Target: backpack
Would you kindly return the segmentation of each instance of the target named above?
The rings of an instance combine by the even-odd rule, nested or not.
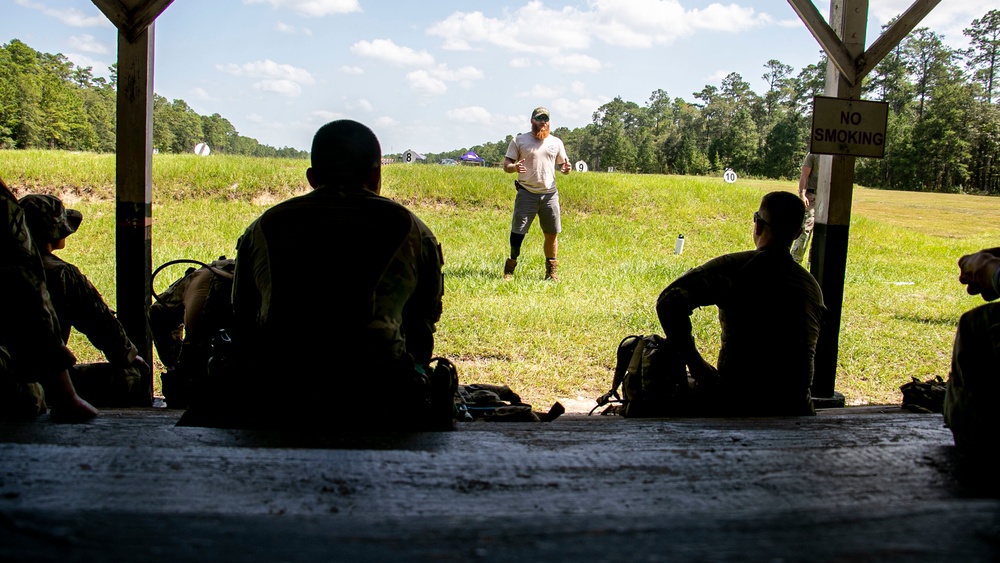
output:
[[[688,387],[687,375],[682,366],[673,364],[665,347],[666,338],[655,335],[629,335],[622,339],[617,348],[615,369],[611,389],[596,400],[597,404],[590,412],[591,416],[598,408],[607,406],[601,415],[620,415],[626,417],[650,417],[677,414],[682,410]]]
[[[155,301],[148,310],[148,319],[154,345],[167,371],[161,375],[162,392],[169,408],[184,408],[189,405],[192,389],[206,377],[209,360],[220,331],[231,327],[232,321],[231,297],[235,260],[222,257],[208,264],[196,260],[182,259],[170,261],[160,266],[151,274],[150,287]],[[166,267],[177,263],[192,263],[202,268],[188,268],[183,277],[173,282],[165,292],[157,294],[153,286],[157,274]],[[196,276],[204,276],[201,281],[207,280],[207,286],[200,289],[205,292],[200,299],[194,299],[189,291]],[[184,323],[185,318],[197,318],[198,330],[193,333]]]

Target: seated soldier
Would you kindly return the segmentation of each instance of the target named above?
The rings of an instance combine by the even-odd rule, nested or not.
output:
[[[67,237],[78,230],[83,215],[78,211],[66,208],[61,200],[51,195],[29,194],[20,200],[33,241],[40,254],[50,295],[62,332],[62,341],[68,341],[72,327],[85,335],[95,347],[103,353],[108,363],[75,364],[69,371],[74,385],[80,396],[96,406],[121,406],[136,405],[149,406],[151,398],[140,382],[150,369],[99,292],[78,267],[55,256],[52,252],[65,248]]]
[[[1000,382],[997,371],[1000,364],[1000,303],[987,303],[964,313],[959,321],[954,342],[951,366],[943,408],[945,422],[952,432],[956,446],[971,455],[990,459],[1000,439],[1000,420],[995,405]],[[960,272],[959,281],[967,286],[967,292],[972,295],[980,294],[985,301],[993,301],[1000,297],[1000,248],[991,248],[961,257],[959,261]]]
[[[333,428],[400,415],[404,425],[406,406],[419,400],[409,395],[408,380],[423,378],[432,357],[435,326],[441,315],[443,290],[441,249],[430,229],[402,205],[381,196],[381,148],[372,130],[355,121],[341,120],[323,125],[314,136],[307,179],[313,190],[273,206],[248,227],[238,243],[233,291],[233,355],[212,401],[195,397],[181,424],[217,426],[274,426],[306,422],[317,428]],[[210,375],[215,378],[216,364],[210,364]]]
[[[721,256],[687,272],[664,289],[657,301],[657,313],[667,339],[667,348],[682,381],[685,366],[696,383],[688,399],[695,405],[693,414],[728,416],[814,415],[810,391],[814,370],[814,358],[824,307],[821,288],[811,274],[795,262],[789,251],[792,242],[799,236],[805,210],[803,202],[792,193],[772,191],[763,197],[758,211],[754,212],[752,236],[756,249]],[[717,366],[713,367],[701,357],[694,342],[690,317],[694,308],[717,305],[722,334]]]
[[[98,411],[77,394],[68,370],[75,362],[75,357],[65,345],[46,285],[42,264],[27,227],[23,210],[8,187],[0,179],[0,293],[3,297],[4,315],[0,319],[0,419],[29,419],[45,412],[50,406],[53,420],[67,422],[83,422],[98,415]]]

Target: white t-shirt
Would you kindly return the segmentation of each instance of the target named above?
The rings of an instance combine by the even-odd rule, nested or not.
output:
[[[540,142],[531,132],[518,135],[510,142],[505,156],[516,162],[523,158],[527,173],[518,173],[518,182],[528,191],[539,194],[551,193],[556,191],[556,184],[555,180],[556,166],[569,161],[563,142],[557,137],[550,135]]]

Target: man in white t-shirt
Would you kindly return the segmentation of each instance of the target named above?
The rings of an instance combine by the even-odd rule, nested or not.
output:
[[[545,280],[557,280],[557,236],[561,229],[559,200],[555,179],[556,165],[563,174],[569,174],[571,167],[564,144],[560,139],[550,134],[550,113],[545,107],[537,107],[531,114],[531,132],[518,135],[509,143],[504,162],[504,172],[517,173],[518,177],[514,182],[516,191],[510,238],[511,253],[504,266],[504,279],[512,279],[522,244],[533,220],[537,214],[544,236]]]

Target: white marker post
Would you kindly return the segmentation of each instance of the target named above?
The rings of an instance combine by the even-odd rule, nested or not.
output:
[[[202,142],[197,144],[194,148],[194,153],[200,156],[207,156],[210,154],[211,150],[207,143]]]

